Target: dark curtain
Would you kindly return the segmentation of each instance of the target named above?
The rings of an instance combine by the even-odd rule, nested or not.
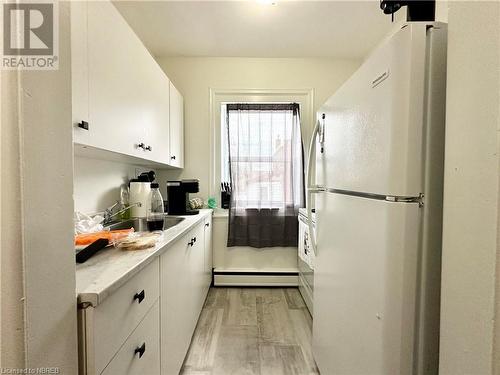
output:
[[[228,104],[226,120],[228,140],[230,180],[232,188],[229,213],[229,221],[228,246],[249,246],[258,248],[269,247],[296,247],[298,243],[298,209],[304,205],[304,181],[303,152],[300,123],[299,105],[295,103],[271,104],[250,104]]]

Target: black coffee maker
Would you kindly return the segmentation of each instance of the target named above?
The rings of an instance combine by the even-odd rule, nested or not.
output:
[[[195,215],[199,213],[199,210],[194,210],[190,208],[189,199],[189,193],[195,193],[199,192],[199,180],[195,179],[188,179],[190,180],[172,181],[167,181],[167,189],[168,211],[168,215]]]

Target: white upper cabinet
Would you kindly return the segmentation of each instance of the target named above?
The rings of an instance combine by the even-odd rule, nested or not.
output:
[[[170,164],[183,169],[184,163],[184,101],[182,95],[170,81]]]
[[[88,64],[87,41],[87,2],[73,2],[71,6],[71,49],[72,61],[71,65],[72,69],[72,121],[74,129],[74,142],[82,144],[88,144],[90,131],[84,128],[85,124],[89,122],[88,93]]]
[[[106,1],[72,2],[72,42],[74,143],[80,144],[161,164],[171,165],[170,136],[170,81],[136,35],[111,2]],[[82,121],[88,121],[87,131],[77,125]]]

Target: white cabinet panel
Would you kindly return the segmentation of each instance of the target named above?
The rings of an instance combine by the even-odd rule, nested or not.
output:
[[[157,259],[136,275],[111,296],[100,305],[95,308],[93,329],[95,333],[95,354],[96,372],[99,373],[104,369],[113,356],[118,350],[125,340],[153,305],[159,296],[159,261]]]
[[[79,1],[71,2],[71,54],[72,58],[71,62],[72,76],[72,121],[74,138],[74,142],[85,144],[89,143],[89,131],[78,126],[80,122],[84,121],[88,123],[89,119],[88,76],[87,29],[87,2]]]
[[[195,242],[191,250],[193,254],[192,261],[190,264],[191,268],[190,272],[192,276],[191,277],[192,284],[191,285],[192,294],[191,305],[191,309],[195,312],[191,319],[191,324],[194,330],[200,312],[203,306],[207,291],[205,287],[205,283],[206,279],[205,274],[205,253],[204,230],[204,222],[200,222],[191,232]]]
[[[156,302],[144,319],[127,339],[117,354],[102,373],[102,375],[151,375],[160,374],[159,312],[158,302]]]
[[[184,164],[184,101],[182,96],[172,83],[170,81],[170,165],[183,168]]]
[[[212,281],[213,258],[212,235],[212,216],[210,215],[205,219],[204,236],[204,248],[205,246],[204,253],[204,286],[207,291]]]
[[[169,147],[168,139],[164,139],[160,144],[152,146],[150,137],[159,133],[160,123],[168,129],[168,90],[164,83],[168,80],[136,35],[110,2],[88,2],[88,9],[89,104],[92,145],[114,151],[154,160],[154,154]],[[168,137],[168,133],[164,131],[163,136]],[[138,146],[144,143],[144,149]],[[151,145],[152,151],[146,150]]]
[[[170,81],[133,31],[110,1],[93,1],[91,2],[73,2],[72,7],[72,20],[73,118],[75,143],[166,164],[170,164]],[[88,121],[89,130],[83,130],[76,125],[81,121]],[[176,150],[180,155],[179,146],[176,142]],[[178,139],[178,129],[174,133]],[[176,106],[180,106],[177,97]],[[177,114],[174,118],[179,122]]]
[[[191,241],[191,233],[188,233],[160,257],[161,304],[160,308],[161,312],[161,373],[166,375],[171,374],[178,374],[181,367],[185,354],[188,349],[192,333],[191,328],[191,316],[193,312],[190,308],[190,293],[191,275],[188,271],[193,260]]]
[[[170,82],[163,73],[159,67],[157,67],[157,76],[162,76],[165,78],[158,81],[158,96],[155,105],[157,121],[153,121],[147,129],[147,133],[146,137],[147,143],[151,148],[149,159],[166,164],[172,164],[170,160],[170,127],[169,122],[170,102],[169,98],[170,94],[169,85],[170,87]]]
[[[206,280],[204,269],[204,249],[205,245],[204,238],[204,226],[205,222],[201,222],[160,257],[161,301],[161,366],[163,375],[178,374],[189,346],[191,338],[193,333],[207,293]]]

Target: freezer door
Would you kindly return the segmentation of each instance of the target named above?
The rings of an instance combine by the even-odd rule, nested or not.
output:
[[[426,52],[426,24],[413,24],[405,27],[381,44],[352,77],[319,109],[318,116],[320,120],[324,112],[324,153],[317,151],[317,159],[316,172],[318,184],[329,188],[375,194],[413,197],[422,192],[424,104]]]
[[[318,251],[315,266],[313,337],[313,347],[315,359],[322,374],[335,375],[353,374],[360,375],[407,375],[412,374],[416,314],[417,266],[421,211],[416,203],[397,203],[330,193],[322,193],[317,196],[317,217]]]

